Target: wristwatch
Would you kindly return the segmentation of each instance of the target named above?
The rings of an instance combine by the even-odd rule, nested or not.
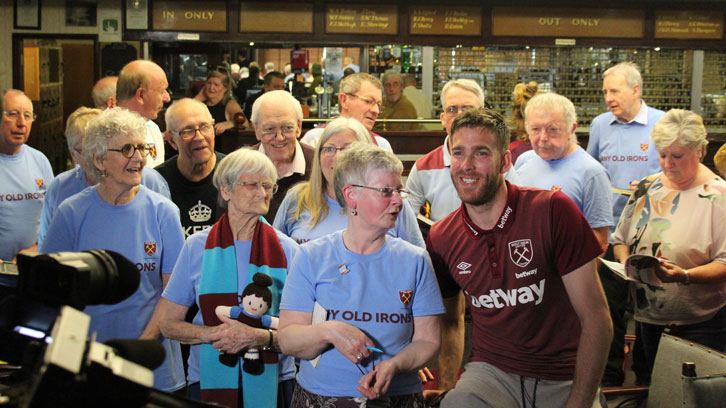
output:
[[[687,269],[685,269],[685,279],[682,283],[683,285],[687,285],[690,284],[690,279],[689,270]]]

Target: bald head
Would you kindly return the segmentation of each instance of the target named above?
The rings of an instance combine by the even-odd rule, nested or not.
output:
[[[96,108],[101,109],[112,108],[116,106],[116,89],[118,78],[117,76],[111,76],[105,77],[97,81],[92,90],[92,98]]]
[[[171,101],[167,91],[168,83],[165,73],[162,68],[152,61],[144,60],[136,60],[129,63],[121,70],[117,84],[117,104],[124,108],[138,113],[148,120],[155,119],[165,103]]]

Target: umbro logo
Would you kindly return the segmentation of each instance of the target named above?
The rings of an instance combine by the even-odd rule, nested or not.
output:
[[[462,274],[470,274],[471,272],[472,271],[468,269],[472,266],[470,263],[465,262],[461,261],[456,267],[460,270],[457,272],[461,275]]]

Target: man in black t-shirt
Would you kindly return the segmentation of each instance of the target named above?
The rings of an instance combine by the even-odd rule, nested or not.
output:
[[[217,207],[218,192],[212,182],[215,167],[225,155],[214,151],[214,126],[211,115],[204,104],[193,99],[185,98],[175,102],[166,110],[166,137],[170,144],[179,153],[155,168],[166,180],[169,186],[172,201],[179,207],[182,227],[186,239],[194,233],[210,227],[218,220],[221,214]]]

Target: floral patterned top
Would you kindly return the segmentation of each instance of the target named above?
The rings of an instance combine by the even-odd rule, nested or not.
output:
[[[701,185],[684,191],[671,189],[662,184],[662,172],[642,180],[625,207],[613,236],[613,244],[627,244],[631,254],[644,254],[664,258],[686,269],[714,262],[726,263],[726,181],[717,176]],[[665,283],[663,289],[656,289],[644,284],[637,283],[630,286],[635,302],[635,319],[641,322],[660,325],[676,324],[681,325],[698,323],[708,320],[726,304],[726,283],[714,284],[693,284]]]

